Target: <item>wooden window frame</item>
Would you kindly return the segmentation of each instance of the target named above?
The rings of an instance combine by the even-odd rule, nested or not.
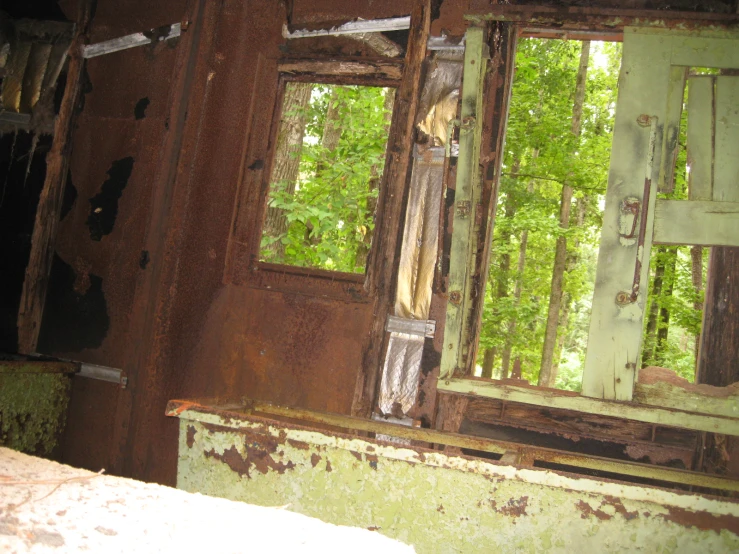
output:
[[[589,397],[568,391],[497,382],[470,376],[476,356],[484,295],[478,294],[476,298],[468,298],[471,304],[457,319],[463,320],[453,331],[453,336],[444,336],[441,372],[437,385],[438,392],[467,395],[596,414],[700,431],[739,435],[739,407],[735,401],[694,394],[668,383],[641,384],[635,382],[633,402]],[[480,120],[493,121],[507,115],[507,107],[511,92],[512,72],[511,57],[515,57],[515,36],[531,36],[525,19],[531,15],[526,10],[512,18],[508,15],[487,14],[469,17],[478,24],[489,20],[499,21],[498,25],[508,26],[508,48],[513,50],[513,56],[507,56],[507,61],[494,58],[491,73],[496,73],[498,82],[507,83],[503,102],[492,107],[488,101],[484,114],[478,114]],[[467,281],[472,274],[478,279],[477,290],[484,290],[489,257],[494,205],[497,201],[497,177],[500,172],[501,159],[494,159],[497,164],[490,203],[484,206],[482,212],[488,214],[485,222],[478,225],[474,232],[480,242],[486,237],[482,247],[471,253],[477,259],[472,263],[467,257],[467,264],[476,271],[467,274]],[[551,37],[540,26],[537,30],[538,36],[549,38],[569,32],[587,33],[604,31],[602,26],[580,22],[551,31]],[[450,313],[458,303],[460,294],[463,303],[470,290],[454,289],[450,279],[447,327],[444,331],[449,331]],[[479,167],[484,168],[491,162],[489,152],[501,152],[501,147],[493,150],[489,138],[480,151]],[[505,121],[493,127],[496,136],[491,143],[500,145],[505,134]],[[722,26],[714,17],[707,22],[699,20],[698,25]],[[605,25],[610,29],[609,38],[613,41],[613,26]],[[446,352],[461,351],[453,358]],[[656,27],[661,25],[655,21],[646,25]],[[618,30],[622,35],[624,22]],[[500,7],[501,11],[514,7]],[[689,25],[696,25],[693,19]]]

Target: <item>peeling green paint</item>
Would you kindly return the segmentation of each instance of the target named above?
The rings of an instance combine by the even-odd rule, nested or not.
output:
[[[739,551],[739,503],[709,497],[572,476],[541,469],[522,469],[481,460],[422,449],[405,448],[369,440],[293,427],[246,416],[222,418],[216,414],[184,409],[181,415],[178,473],[178,488],[268,506],[286,506],[291,510],[333,523],[369,528],[415,546],[418,552],[556,552],[575,551],[614,552]],[[265,470],[237,471],[232,465],[252,464]]]
[[[0,373],[0,445],[31,454],[46,456],[51,454],[57,443],[66,421],[66,414],[69,397],[70,377],[63,373],[29,373]]]

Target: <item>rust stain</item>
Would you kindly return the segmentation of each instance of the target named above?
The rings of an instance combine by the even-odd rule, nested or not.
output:
[[[377,470],[378,462],[378,457],[375,455],[369,454],[365,454],[365,458],[369,463],[370,467],[375,470]]]
[[[194,426],[190,425],[188,425],[186,440],[186,443],[189,449],[193,447],[196,432],[197,432]]]
[[[297,449],[303,450],[307,450],[310,448],[308,444],[308,443],[305,442],[292,439],[287,439],[287,443],[291,446]]]
[[[329,460],[327,460],[326,463],[326,472],[332,472],[332,468],[331,464]]]
[[[509,499],[507,503],[496,512],[513,517],[518,517],[524,515],[528,515],[526,511],[527,506],[529,497],[527,496],[523,496],[518,499]]]
[[[581,519],[588,519],[589,516],[594,515],[598,520],[603,521],[610,520],[613,516],[599,509],[594,509],[586,502],[582,500],[579,500],[575,507],[581,511]]]
[[[633,511],[631,512],[627,511],[625,507],[619,498],[610,495],[606,495],[605,500],[601,503],[601,507],[607,504],[612,505],[616,512],[622,516],[628,521],[636,518],[639,516],[638,511]]]
[[[362,460],[362,454],[358,452],[354,451],[350,451],[350,452],[357,460],[361,462]]]
[[[321,459],[321,456],[316,453],[313,453],[311,456],[311,461],[312,467],[314,467],[315,468]]]
[[[736,535],[739,535],[739,517],[728,515],[715,515],[705,512],[695,512],[681,508],[676,507],[668,508],[668,514],[660,514],[665,520],[674,522],[685,527],[695,527],[701,530],[712,530],[719,534],[724,529]]]
[[[265,475],[271,470],[282,474],[289,469],[296,467],[293,461],[284,462],[275,460],[272,456],[277,451],[280,444],[284,444],[284,434],[280,433],[280,438],[274,438],[270,436],[261,435],[251,432],[243,431],[246,456],[242,457],[234,446],[220,454],[216,453],[214,449],[205,452],[206,457],[212,457],[226,463],[230,468],[241,476],[245,475],[250,478],[252,468]]]

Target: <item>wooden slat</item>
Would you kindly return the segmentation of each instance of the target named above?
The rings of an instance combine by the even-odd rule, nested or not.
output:
[[[658,187],[659,192],[669,193],[673,191],[674,185],[674,175],[676,160],[679,150],[679,137],[685,85],[688,68],[683,66],[673,66],[670,70],[670,79],[668,91],[666,114],[666,120],[664,124],[664,138],[662,146],[662,159]]]
[[[607,400],[592,398],[554,389],[507,385],[486,381],[471,379],[454,379],[439,382],[439,390],[449,392],[492,398],[514,402],[602,415],[679,428],[719,433],[739,436],[739,418],[732,418],[716,415],[711,415],[650,404]],[[662,397],[648,397],[644,401],[659,402]],[[695,401],[700,403],[701,397],[697,394]]]
[[[727,392],[725,396],[702,395],[691,392],[667,382],[659,382],[650,384],[640,383],[636,384],[634,396],[635,400],[643,404],[652,404],[679,410],[737,418],[739,417],[739,388],[725,389],[718,389]]]
[[[688,114],[687,137],[687,157],[690,170],[688,177],[689,199],[694,200],[711,200],[713,196],[713,168],[714,154],[713,150],[714,128],[714,119],[713,102],[715,80],[713,76],[693,76],[688,79]]]
[[[689,245],[718,246],[739,246],[739,202],[727,202],[680,200],[660,200],[656,201],[654,225],[654,244]]]
[[[648,256],[652,244],[651,227],[658,172],[648,170],[651,128],[639,125],[644,116],[657,116],[659,127],[664,120],[670,80],[670,48],[662,36],[635,33],[633,29],[626,29],[610,168],[597,270],[587,351],[583,377],[583,396],[630,401],[639,360],[649,263]],[[641,203],[640,226],[645,206],[647,215],[643,245],[639,245],[637,237],[625,238],[621,234],[622,203],[636,199]],[[616,303],[624,291],[630,296],[633,288],[637,259],[642,260],[639,274],[642,290],[634,302]],[[660,168],[662,145],[660,139],[655,145],[654,168]],[[647,171],[654,184],[645,198],[645,175]]]
[[[739,202],[739,76],[717,76],[716,81],[715,114],[715,154],[713,199],[718,201]],[[739,226],[735,231],[739,235]],[[739,52],[739,44],[735,47]]]
[[[480,178],[479,163],[482,116],[482,88],[485,65],[483,55],[483,27],[470,27],[466,34],[465,60],[461,104],[460,148],[458,162],[448,288],[449,296],[444,335],[444,347],[442,352],[440,376],[450,375],[461,366],[463,335],[471,309],[472,273],[474,269],[476,248],[475,217],[480,195]]]
[[[671,43],[671,64],[692,67],[735,68],[739,68],[739,49],[735,43],[739,38],[739,30],[733,29],[695,31],[682,31],[674,29],[646,29],[642,31],[656,36],[660,36]]]

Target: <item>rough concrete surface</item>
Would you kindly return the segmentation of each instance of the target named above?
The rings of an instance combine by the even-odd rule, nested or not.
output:
[[[102,475],[30,456],[0,447],[0,552],[205,552],[234,553],[268,549],[274,552],[414,552],[413,548],[369,530],[333,525],[278,507],[269,508],[196,494],[128,479]]]

